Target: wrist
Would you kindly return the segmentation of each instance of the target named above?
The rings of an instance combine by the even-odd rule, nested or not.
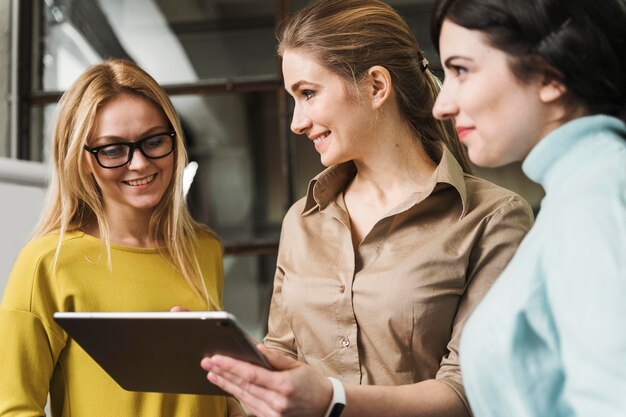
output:
[[[332,377],[328,377],[332,385],[333,390],[330,404],[323,417],[339,417],[342,413],[346,403],[346,399],[345,390],[343,385],[341,381],[337,379]]]

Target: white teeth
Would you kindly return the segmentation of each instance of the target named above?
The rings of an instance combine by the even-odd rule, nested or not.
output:
[[[147,184],[153,181],[156,175],[152,175],[143,179],[137,180],[126,181],[127,184],[131,186],[138,186]]]
[[[320,142],[327,137],[330,133],[330,131],[319,136],[318,138],[314,139],[313,138],[313,143],[316,144]]]

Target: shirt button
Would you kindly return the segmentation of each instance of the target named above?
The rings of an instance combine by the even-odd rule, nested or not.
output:
[[[345,291],[345,285],[341,285],[339,291],[339,292],[343,294]]]
[[[344,338],[341,343],[344,348],[348,348],[350,344],[350,340],[348,338]]]

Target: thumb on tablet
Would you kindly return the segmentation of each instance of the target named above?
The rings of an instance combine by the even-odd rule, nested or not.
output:
[[[180,306],[175,306],[170,309],[170,312],[186,312],[190,311],[190,310],[184,307]]]

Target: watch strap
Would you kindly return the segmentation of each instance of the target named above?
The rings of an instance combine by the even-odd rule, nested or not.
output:
[[[332,384],[333,388],[333,395],[329,407],[323,417],[339,417],[342,413],[346,403],[346,399],[345,390],[342,382],[336,378],[332,377],[328,377]]]

